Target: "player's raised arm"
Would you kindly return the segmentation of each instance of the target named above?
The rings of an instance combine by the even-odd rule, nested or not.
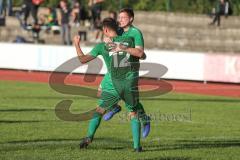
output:
[[[88,62],[96,58],[88,54],[85,55],[82,51],[80,45],[80,36],[74,36],[73,42],[74,40],[74,45],[76,49],[78,57],[81,63],[83,63],[83,64]]]

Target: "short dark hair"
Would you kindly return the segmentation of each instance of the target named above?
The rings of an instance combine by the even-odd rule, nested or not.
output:
[[[105,27],[112,29],[112,30],[117,32],[118,30],[118,25],[117,21],[112,18],[105,18],[102,23],[102,26]]]
[[[124,12],[128,14],[128,16],[134,19],[134,12],[132,8],[124,8],[119,11],[119,13],[120,13]]]

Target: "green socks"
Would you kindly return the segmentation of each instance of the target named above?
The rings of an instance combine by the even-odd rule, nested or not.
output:
[[[133,139],[134,145],[134,149],[136,149],[140,147],[140,138],[141,134],[140,136],[141,130],[141,125],[139,120],[135,117],[131,119],[131,124]]]
[[[141,124],[139,120],[135,117],[131,119],[131,124],[133,139],[134,145],[134,149],[136,149],[142,146],[140,145],[141,129]],[[102,118],[101,114],[100,114],[96,112],[91,120],[90,119],[88,130],[87,137],[91,138],[91,140],[92,140],[98,127],[99,127],[101,120],[101,116]]]
[[[101,114],[100,114],[96,112],[95,112],[92,119],[90,120],[89,124],[87,137],[91,138],[92,140],[94,136],[97,129],[100,124],[101,120]]]
[[[139,102],[137,106],[138,116],[139,119],[142,124],[144,125],[148,122],[150,121],[150,117],[146,115],[148,114],[145,113],[145,111],[142,104]]]

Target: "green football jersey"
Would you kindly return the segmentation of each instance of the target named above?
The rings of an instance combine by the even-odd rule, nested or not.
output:
[[[114,45],[121,45],[125,47],[129,47],[134,48],[134,42],[133,38],[124,36],[118,36],[113,39],[113,43],[107,43],[109,44],[101,43],[97,45],[91,50],[90,54],[95,57],[102,55],[103,59],[104,59],[107,69],[110,74],[112,79],[132,79],[138,76],[139,65],[139,61],[137,57],[132,56],[128,53],[126,52],[122,52],[114,53],[110,51],[116,46]]]
[[[144,48],[144,41],[143,36],[140,30],[132,25],[131,25],[128,30],[127,32],[123,32],[121,36],[123,36],[130,37],[134,39],[134,45],[136,46],[140,46]]]
[[[110,53],[112,56],[111,67],[109,71],[113,79],[131,79],[137,76],[138,74],[139,65],[139,61],[138,58],[133,56],[126,52],[111,53],[110,51]],[[113,41],[116,45],[120,45],[125,48],[134,48],[134,42],[133,38],[129,37],[118,36],[113,39]]]
[[[112,59],[110,55],[109,56],[109,52],[106,48],[105,43],[100,43],[98,44],[90,51],[90,55],[94,57],[100,56],[101,55],[103,57],[105,64],[107,68],[108,73],[110,69],[111,58]]]

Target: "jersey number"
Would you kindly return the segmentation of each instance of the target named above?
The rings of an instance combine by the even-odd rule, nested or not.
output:
[[[118,62],[118,54],[114,54],[113,56],[113,60],[114,66],[115,68],[122,67],[126,67],[130,66],[130,62],[129,64],[128,60],[130,56],[130,55],[128,52],[125,57],[123,59],[122,58],[120,62]]]

